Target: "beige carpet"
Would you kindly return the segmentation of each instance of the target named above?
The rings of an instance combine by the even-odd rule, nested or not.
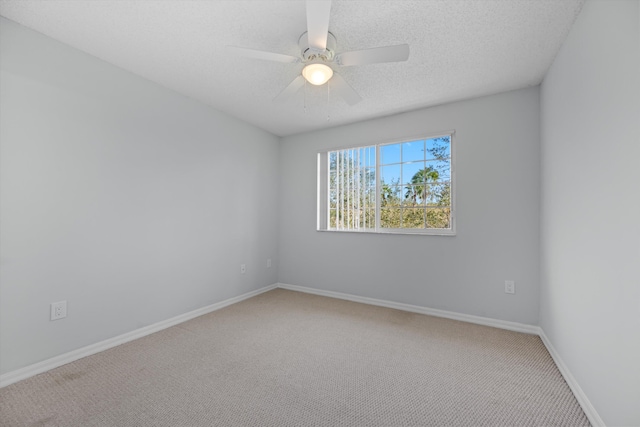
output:
[[[539,337],[461,322],[277,289],[218,311],[0,389],[0,425],[5,426],[433,426],[458,425],[513,426],[590,425]]]

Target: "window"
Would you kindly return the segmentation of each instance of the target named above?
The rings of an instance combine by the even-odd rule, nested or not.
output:
[[[364,232],[432,234],[454,234],[454,215],[453,132],[431,137],[410,139],[405,141],[333,150],[319,153],[318,158],[318,230]]]

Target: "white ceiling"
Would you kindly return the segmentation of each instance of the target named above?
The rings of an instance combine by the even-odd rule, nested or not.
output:
[[[300,73],[303,65],[260,61],[230,55],[224,46],[232,45],[298,56],[297,40],[306,29],[305,1],[300,0],[210,1],[148,0],[0,0],[0,15],[220,110],[281,136],[349,123],[434,105],[540,84],[585,0],[401,0],[333,1],[329,29],[337,38],[337,52],[404,43],[410,44],[410,56],[407,62],[335,68],[364,99],[350,108],[341,98],[327,96],[327,86],[302,89],[286,105],[273,104],[272,99]]]

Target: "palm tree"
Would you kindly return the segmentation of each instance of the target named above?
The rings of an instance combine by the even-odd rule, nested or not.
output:
[[[423,200],[427,199],[430,193],[428,183],[438,182],[439,176],[439,172],[431,166],[429,166],[418,171],[411,179],[411,185],[407,185],[406,187],[405,199],[414,201],[412,203],[417,203],[418,196]]]

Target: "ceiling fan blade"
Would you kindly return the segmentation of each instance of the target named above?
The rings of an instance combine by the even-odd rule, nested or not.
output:
[[[362,99],[349,84],[345,81],[343,77],[336,73],[334,73],[332,78],[329,82],[331,86],[332,91],[336,93],[346,101],[348,105],[352,106],[361,101]]]
[[[326,51],[328,29],[331,5],[331,1],[325,1],[309,0],[306,2],[307,18],[307,28],[308,44],[310,48],[320,53]]]
[[[245,48],[233,46],[227,46],[227,49],[232,52],[241,56],[253,59],[272,61],[287,63],[294,63],[301,62],[299,58],[293,56],[269,52]]]
[[[297,92],[304,84],[305,81],[304,76],[300,75],[294,79],[289,85],[276,96],[273,101],[280,103],[284,102]]]
[[[400,45],[388,46],[354,51],[346,52],[337,55],[335,61],[338,65],[347,66],[361,65],[378,63],[407,61],[409,54],[409,44],[402,44]]]

